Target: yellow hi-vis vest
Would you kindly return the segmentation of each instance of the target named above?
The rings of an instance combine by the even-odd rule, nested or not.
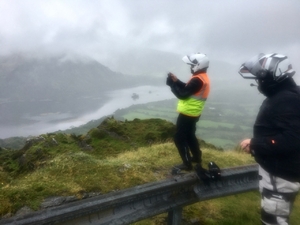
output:
[[[178,101],[177,110],[179,113],[189,116],[193,117],[197,117],[200,116],[204,108],[205,102],[209,94],[210,88],[210,81],[206,73],[201,73],[191,77],[189,81],[186,83],[188,84],[192,78],[197,78],[201,80],[203,84],[201,89],[196,93],[189,97],[185,99],[182,99]]]

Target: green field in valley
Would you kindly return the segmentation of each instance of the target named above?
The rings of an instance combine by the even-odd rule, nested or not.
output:
[[[212,101],[207,103],[205,108],[199,121],[197,124],[197,134],[198,138],[222,148],[225,150],[229,150],[234,149],[241,140],[252,136],[252,128],[259,105],[247,103],[243,104],[234,104],[215,102]],[[175,99],[132,106],[125,109],[120,109],[115,112],[114,117],[120,120],[132,120],[136,118],[140,119],[159,118],[175,123],[178,114],[176,111],[176,106],[177,100]]]

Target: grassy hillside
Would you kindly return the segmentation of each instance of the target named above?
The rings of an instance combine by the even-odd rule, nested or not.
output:
[[[91,130],[85,135],[63,134],[44,134],[32,139],[21,149],[17,151],[0,150],[0,216],[13,214],[25,205],[37,211],[44,199],[51,196],[75,196],[79,199],[84,197],[86,193],[94,192],[102,194],[150,182],[161,180],[170,177],[170,168],[181,161],[174,145],[171,140],[174,132],[174,124],[160,119],[153,119],[126,121],[118,121],[112,118],[106,118],[98,127]],[[253,192],[200,202],[184,208],[183,213],[185,224],[192,224],[192,220],[204,225],[236,225],[244,224],[248,225],[259,224],[259,192]],[[247,154],[237,151],[221,151],[217,148],[202,141],[203,159],[205,166],[210,161],[214,161],[222,168],[255,163],[252,158]],[[135,223],[136,225],[161,224],[166,224],[166,213],[155,217]],[[292,220],[292,224],[300,220],[300,216],[295,214],[300,208],[300,201],[297,199]]]
[[[11,212],[13,213],[24,205],[28,205],[32,208],[36,210],[43,199],[48,196],[67,195],[76,195],[80,198],[82,193],[91,192],[99,192],[103,193],[146,182],[143,177],[128,174],[128,180],[124,179],[122,171],[131,162],[112,162],[111,159],[115,160],[121,154],[127,152],[136,152],[141,146],[150,146],[155,143],[159,143],[167,141],[174,134],[174,126],[172,123],[157,119],[151,119],[143,121],[137,119],[133,121],[127,122],[116,121],[112,118],[107,118],[97,127],[92,129],[85,135],[63,134],[43,134],[28,141],[22,149],[18,150],[10,150],[0,149],[0,215],[4,215]]]

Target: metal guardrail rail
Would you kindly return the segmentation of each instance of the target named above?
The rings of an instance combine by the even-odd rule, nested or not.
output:
[[[168,223],[174,225],[180,224],[182,207],[201,201],[230,195],[254,190],[258,190],[258,166],[254,164],[245,166],[221,169],[221,180],[217,181],[210,181],[209,184],[205,184],[198,180],[195,173],[190,173],[180,176],[175,176],[169,179],[157,182],[149,183],[131,188],[95,197],[74,202],[28,214],[21,217],[14,217],[7,219],[0,220],[0,225],[32,225],[53,224],[72,225],[76,224],[85,225],[125,225],[163,213],[168,212]]]

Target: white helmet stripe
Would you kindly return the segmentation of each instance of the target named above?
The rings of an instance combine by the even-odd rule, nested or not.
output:
[[[262,65],[263,68],[268,70],[270,67],[271,62],[273,58],[269,58],[271,57],[267,58],[266,59],[264,65]]]
[[[287,56],[279,54],[277,54],[273,57],[280,58],[287,58]]]

